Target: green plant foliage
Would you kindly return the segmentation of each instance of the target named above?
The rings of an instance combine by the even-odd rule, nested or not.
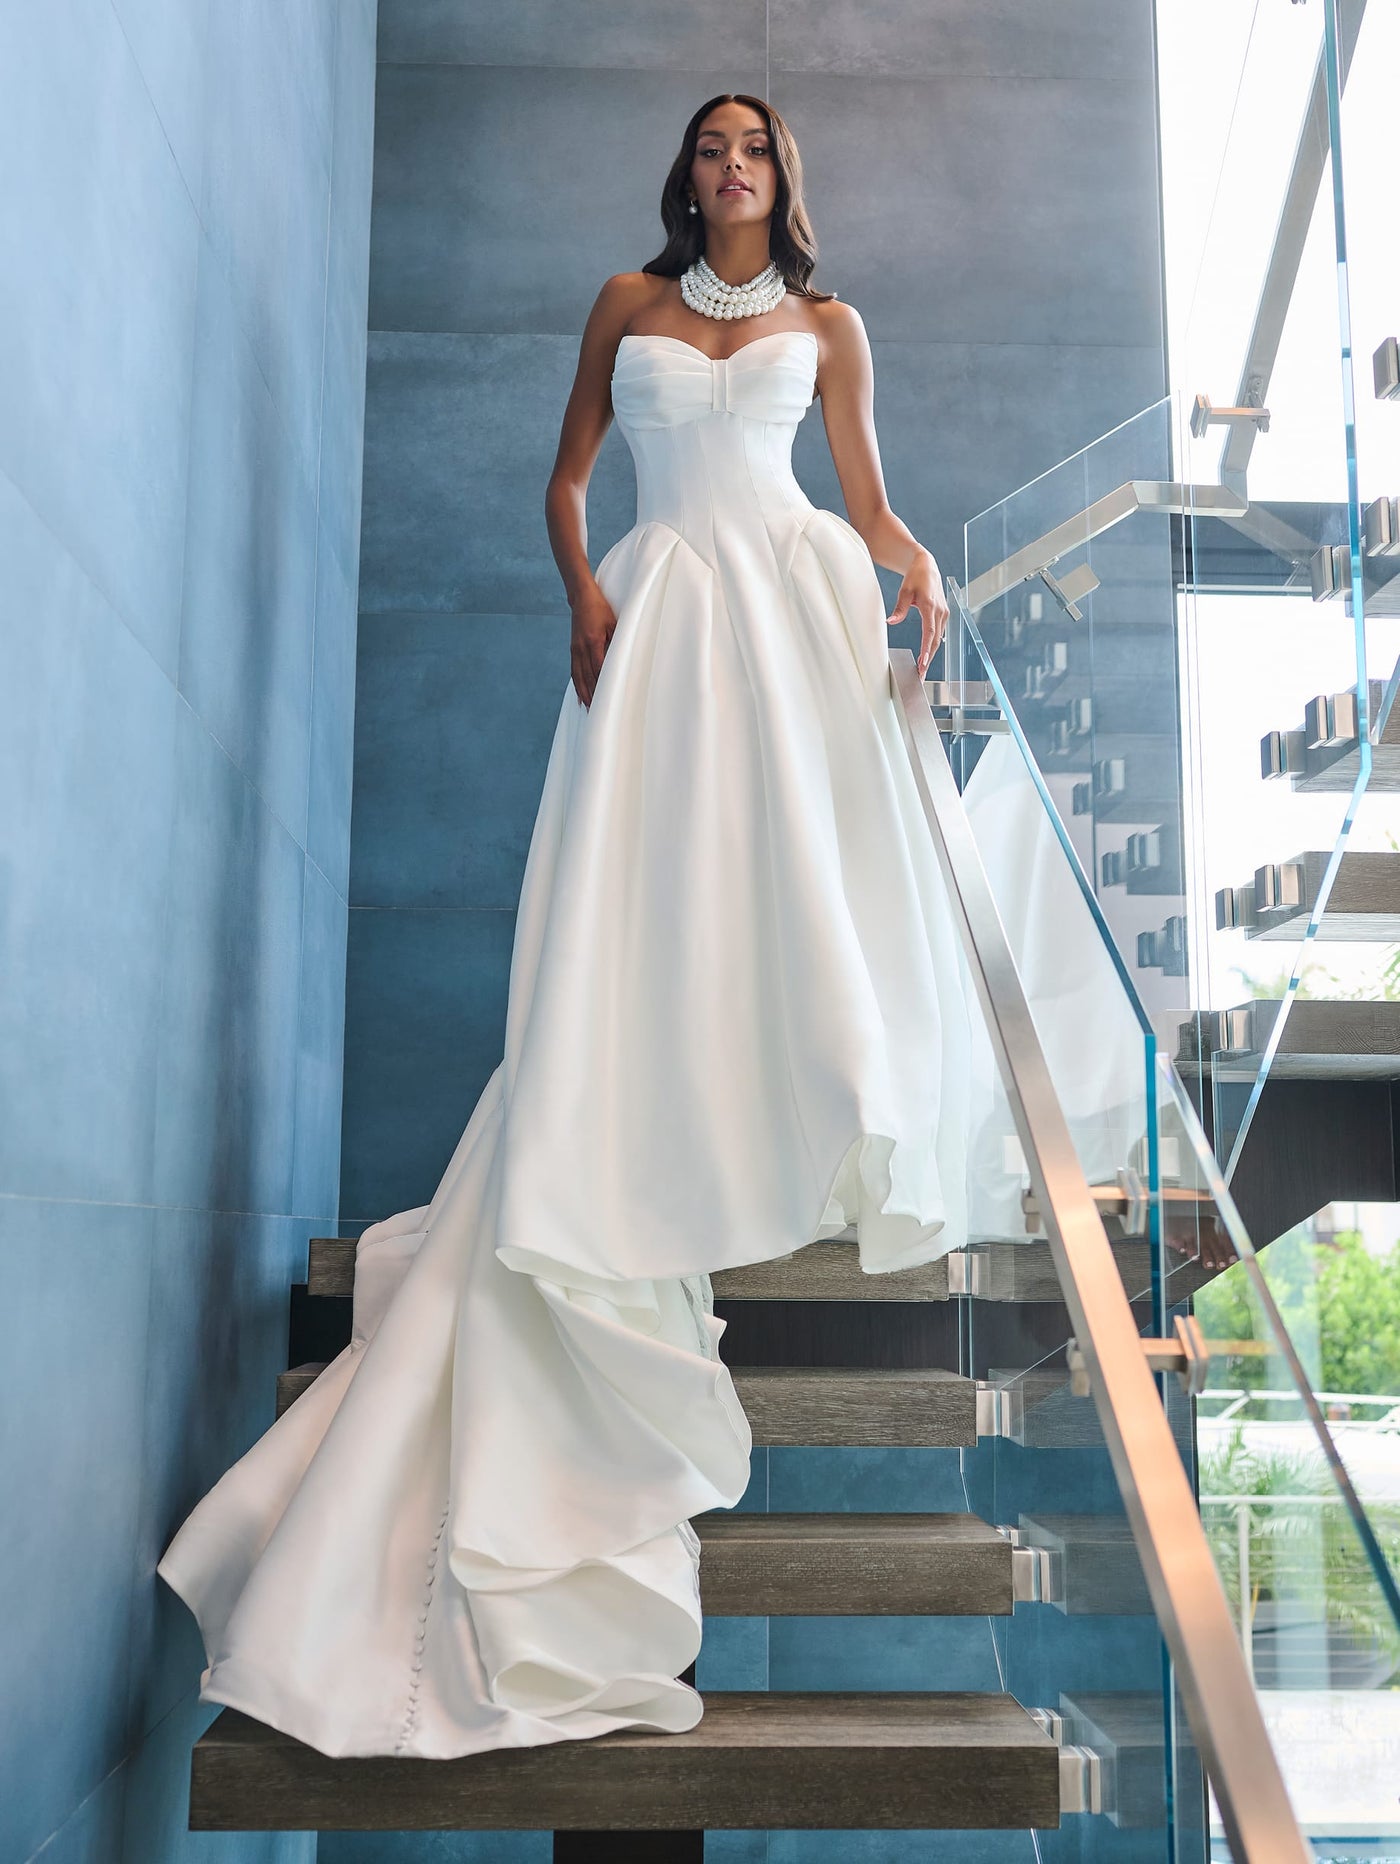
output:
[[[1199,1476],[1202,1496],[1248,1498],[1249,1585],[1248,1614],[1252,1620],[1263,1600],[1285,1602],[1327,1622],[1345,1626],[1368,1640],[1395,1663],[1400,1665],[1400,1631],[1389,1611],[1352,1522],[1320,1459],[1306,1454],[1249,1447],[1243,1426],[1237,1426],[1225,1444],[1204,1456]],[[1202,1510],[1210,1545],[1237,1623],[1241,1613],[1240,1507],[1211,1505]],[[1400,1568],[1400,1505],[1379,1505],[1368,1510],[1387,1559]],[[1322,1507],[1293,1498],[1327,1496]]]
[[[1306,1227],[1279,1239],[1259,1258],[1269,1288],[1318,1388],[1325,1391],[1400,1395],[1400,1242],[1380,1257],[1368,1251],[1359,1232],[1346,1231],[1316,1242]],[[1269,1339],[1243,1267],[1237,1264],[1200,1291],[1195,1302],[1196,1313],[1209,1339]],[[1272,1355],[1235,1360],[1229,1380],[1246,1388],[1277,1387],[1288,1381]]]

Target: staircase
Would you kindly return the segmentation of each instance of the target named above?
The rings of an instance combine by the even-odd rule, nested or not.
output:
[[[684,1736],[635,1731],[435,1762],[384,1757],[332,1760],[231,1710],[221,1713],[193,1751],[190,1826],[204,1830],[549,1830],[558,1864],[700,1864],[707,1830],[1015,1832],[1008,1858],[1074,1814],[1092,1821],[1035,1847],[1060,1857],[1205,1860],[1207,1763],[1233,1854],[1254,1864],[1301,1864],[1305,1853],[1191,1493],[1189,1412],[1163,1402],[1152,1375],[1172,1371],[1192,1391],[1204,1360],[1190,1322],[1152,1338],[1156,1315],[1214,1272],[1203,1239],[1219,1228],[1210,1195],[1165,1175],[1152,1200],[1126,1162],[1111,1186],[1086,1183],[912,655],[891,654],[907,747],[983,1008],[994,1019],[999,1060],[1032,1184],[1012,1234],[977,1242],[939,1264],[900,1275],[865,1277],[849,1232],[776,1261],[712,1276],[716,1311],[727,1323],[720,1345],[759,1446],[958,1451],[958,1486],[938,1513],[801,1512],[717,1511],[698,1518],[701,1600],[708,1619],[917,1618],[972,1622],[995,1658],[996,1689],[940,1690],[937,1662],[885,1672],[914,1689],[840,1689],[809,1665],[792,1690],[708,1689],[703,1720]],[[349,1338],[355,1243],[316,1238],[304,1287],[293,1290],[292,1367],[278,1382],[278,1412],[297,1402]],[[1148,1216],[1156,1202],[1168,1289],[1149,1287]]]
[[[1287,1013],[1231,1182],[1234,1199],[1257,1248],[1336,1200],[1391,1203],[1400,1199],[1400,1003],[1386,1000],[1296,999]],[[1248,1001],[1180,1024],[1176,1066],[1219,1153],[1228,1156],[1236,1123],[1258,1076],[1283,1003],[1273,998]],[[1241,930],[1250,941],[1301,943],[1331,855],[1310,849],[1285,862],[1265,865],[1249,880],[1216,894],[1216,927]],[[1400,852],[1345,851],[1313,938],[1322,956],[1332,943],[1400,943]],[[1337,754],[1301,787],[1323,787],[1335,777],[1346,745],[1296,749],[1296,762]]]
[[[631,1732],[438,1762],[384,1758],[332,1760],[229,1709],[222,1712],[193,1751],[190,1825],[195,1829],[552,1829],[556,1858],[701,1858],[704,1829],[1025,1830],[1057,1827],[1063,1809],[1094,1803],[1085,1778],[1098,1774],[1092,1755],[1056,1739],[1067,1725],[1062,1714],[1035,1713],[1006,1692],[711,1691],[701,1723],[683,1736]],[[1050,1598],[1052,1556],[1064,1573],[1064,1531],[1000,1529],[970,1513],[768,1513],[725,1511],[699,1516],[701,1601],[707,1617],[909,1615],[1002,1620],[1021,1602]],[[781,1340],[785,1323],[817,1303],[837,1322],[865,1304],[898,1302],[934,1320],[926,1339],[954,1341],[948,1261],[888,1276],[864,1276],[850,1237],[818,1242],[788,1258],[714,1275],[716,1310],[748,1319],[727,1329],[724,1343],[756,1445],[974,1447],[996,1418],[976,1380],[943,1365],[742,1364],[746,1349]],[[302,1311],[326,1353],[348,1338],[355,1241],[313,1239]],[[278,1414],[304,1393],[324,1366],[309,1360],[278,1378]],[[1050,1383],[1083,1416],[1093,1408],[1068,1399],[1063,1365]],[[1142,1608],[1130,1578],[1122,1582],[1134,1611]],[[1092,1540],[1115,1529],[1079,1524]],[[1034,1239],[1012,1251],[1045,1256]]]
[[[459,1760],[385,1759],[331,1760],[230,1710],[223,1712],[195,1749],[190,1823],[193,1829],[446,1830],[655,1831],[657,1861],[704,1855],[696,1846],[682,1851],[668,1834],[716,1829],[1014,1829],[1059,1823],[1058,1751],[1055,1743],[1008,1695],[719,1692],[709,1697],[701,1723],[687,1733],[656,1735],[628,1731],[527,1749],[497,1750]]]

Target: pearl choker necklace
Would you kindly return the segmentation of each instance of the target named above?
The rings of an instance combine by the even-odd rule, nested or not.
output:
[[[773,260],[751,280],[738,285],[731,285],[720,279],[702,255],[680,277],[681,296],[689,308],[709,317],[726,320],[765,313],[775,307],[786,294],[787,288],[783,277]]]

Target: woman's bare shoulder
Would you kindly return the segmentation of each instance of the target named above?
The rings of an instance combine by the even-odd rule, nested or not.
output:
[[[668,286],[672,286],[674,281],[651,274],[637,271],[614,274],[605,280],[598,293],[595,306],[599,313],[620,327],[664,297]]]
[[[809,304],[809,312],[821,336],[839,346],[859,341],[864,332],[864,323],[855,306],[836,297],[830,301]]]

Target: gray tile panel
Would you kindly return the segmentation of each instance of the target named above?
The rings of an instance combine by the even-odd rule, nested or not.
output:
[[[566,613],[563,586],[549,546],[543,501],[578,356],[577,336],[371,333],[365,463],[365,516],[360,583],[361,611],[479,612],[520,615]],[[614,427],[607,436],[589,488],[589,554],[594,563],[636,517],[635,480],[626,444]]]
[[[377,1219],[429,1201],[484,1086],[503,1055],[505,998],[516,916],[504,910],[413,909],[401,910],[354,909],[350,912],[341,1207],[342,1220]]]
[[[321,0],[288,7],[283,0],[244,0],[238,7],[210,5],[205,121],[206,154],[200,203],[201,220],[228,280],[240,320],[304,469],[313,474],[319,447],[322,354],[326,311],[327,250],[337,8]]]
[[[752,90],[763,74],[740,58],[717,70],[713,42],[706,64],[638,74],[622,69],[489,68],[458,65],[380,66],[377,101],[370,304],[371,330],[577,332],[608,275],[638,269],[663,247],[660,190],[690,115],[710,96],[727,89]]]
[[[762,71],[765,41],[765,0],[720,0],[705,9],[676,8],[669,0],[614,0],[604,8],[582,0],[521,0],[505,9],[451,0],[380,0],[378,53],[381,63],[452,63],[481,66],[564,67],[573,71],[595,68],[672,71],[704,68],[713,63],[717,47],[726,47],[737,65],[755,64]],[[751,84],[732,81],[724,88],[751,89]]]
[[[769,10],[774,99],[783,110],[782,80],[790,71],[854,75],[1148,79],[1152,69],[1151,15],[1147,5],[1126,5],[1123,0],[1056,0],[1054,5],[1027,4],[1025,0],[941,0],[935,9],[922,0],[886,0],[876,9],[850,0],[772,0]]]
[[[362,617],[354,788],[355,846],[351,896],[355,906],[463,906],[515,908],[553,736],[563,704],[579,705],[570,682],[568,617],[394,614]]]
[[[198,227],[190,195],[108,0],[73,0],[65,7],[8,8],[0,33],[0,171],[6,175],[6,285],[0,299],[0,464],[167,673],[174,674],[179,621]]]
[[[348,581],[323,531],[318,549],[305,842],[307,853],[342,899],[347,898],[350,857],[356,657],[359,622],[353,582]]]
[[[171,816],[175,805],[178,698],[165,674],[11,482],[0,472],[0,559],[4,564],[6,621],[0,634],[0,865],[4,880],[0,930],[0,969],[6,981],[0,1023],[0,1189],[7,1193],[144,1203],[153,1195],[155,1091],[162,985],[159,961],[165,916]]]
[[[212,248],[205,240],[201,247],[179,674],[180,693],[298,841],[305,832],[317,543],[315,481],[293,447]]]
[[[147,1370],[147,1305],[152,1255],[152,1213],[147,1209],[11,1197],[0,1199],[0,1416],[5,1418],[6,1531],[0,1538],[0,1585],[10,1606],[0,1617],[0,1674],[6,1679],[0,1748],[0,1857],[25,1861],[118,1764],[129,1747],[127,1666],[141,1491],[130,1458],[141,1441]],[[67,1371],[56,1406],[42,1396],[60,1362]]]
[[[872,339],[1075,345],[1161,345],[1153,102],[1149,80],[1106,84],[1087,79],[923,78],[784,73],[774,81],[774,97],[802,148],[808,199],[822,255],[813,280],[858,307]]]
[[[155,1201],[213,1210],[283,1212],[291,1209],[304,855],[248,782],[187,709],[181,712],[176,751],[177,799],[172,829],[170,898],[161,963],[163,984],[156,1094]]]

